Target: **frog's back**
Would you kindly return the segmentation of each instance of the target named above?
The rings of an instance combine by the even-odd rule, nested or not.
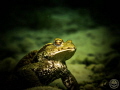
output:
[[[52,43],[47,43],[47,44],[43,46],[40,50],[35,50],[30,52],[21,59],[18,63],[16,67],[16,69],[29,64],[32,63],[37,62],[37,58],[36,60],[37,56],[37,54],[43,52],[46,47],[50,45],[52,45]],[[41,58],[42,58],[42,57],[41,56]]]
[[[26,65],[30,63],[31,63],[35,62],[33,60],[35,57],[38,51],[37,50],[33,50],[35,51],[32,51],[23,57],[19,62],[16,67],[17,68],[19,68]]]

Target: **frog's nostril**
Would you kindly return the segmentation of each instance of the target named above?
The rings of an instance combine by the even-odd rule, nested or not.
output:
[[[69,49],[70,49],[70,47],[66,48]]]
[[[58,48],[58,52],[59,51],[62,49]]]

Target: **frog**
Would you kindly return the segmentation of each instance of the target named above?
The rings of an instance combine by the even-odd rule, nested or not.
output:
[[[68,90],[79,90],[79,86],[77,81],[72,73],[68,69],[66,64],[66,60],[70,59],[75,53],[76,52],[76,48],[74,44],[73,45],[72,40],[68,40],[65,42],[60,38],[55,38],[53,42],[54,43],[48,43],[44,45],[41,49],[32,51],[23,57],[18,63],[14,69],[11,78],[10,87],[8,87],[13,89],[11,90],[21,90],[33,87],[42,86],[46,86],[48,85],[55,80],[61,78],[61,79],[63,83],[67,89]]]

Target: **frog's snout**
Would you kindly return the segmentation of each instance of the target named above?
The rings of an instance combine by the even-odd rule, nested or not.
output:
[[[71,51],[75,51],[77,49],[74,47],[68,47],[67,49]]]
[[[75,47],[69,47],[66,49],[75,49]]]
[[[69,47],[66,49],[77,49],[74,47]]]

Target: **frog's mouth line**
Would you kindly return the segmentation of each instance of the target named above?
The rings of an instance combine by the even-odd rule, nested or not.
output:
[[[53,53],[50,55],[54,55],[62,52],[68,52],[66,51],[71,52],[72,52],[76,50],[75,48],[71,49],[61,50]]]

